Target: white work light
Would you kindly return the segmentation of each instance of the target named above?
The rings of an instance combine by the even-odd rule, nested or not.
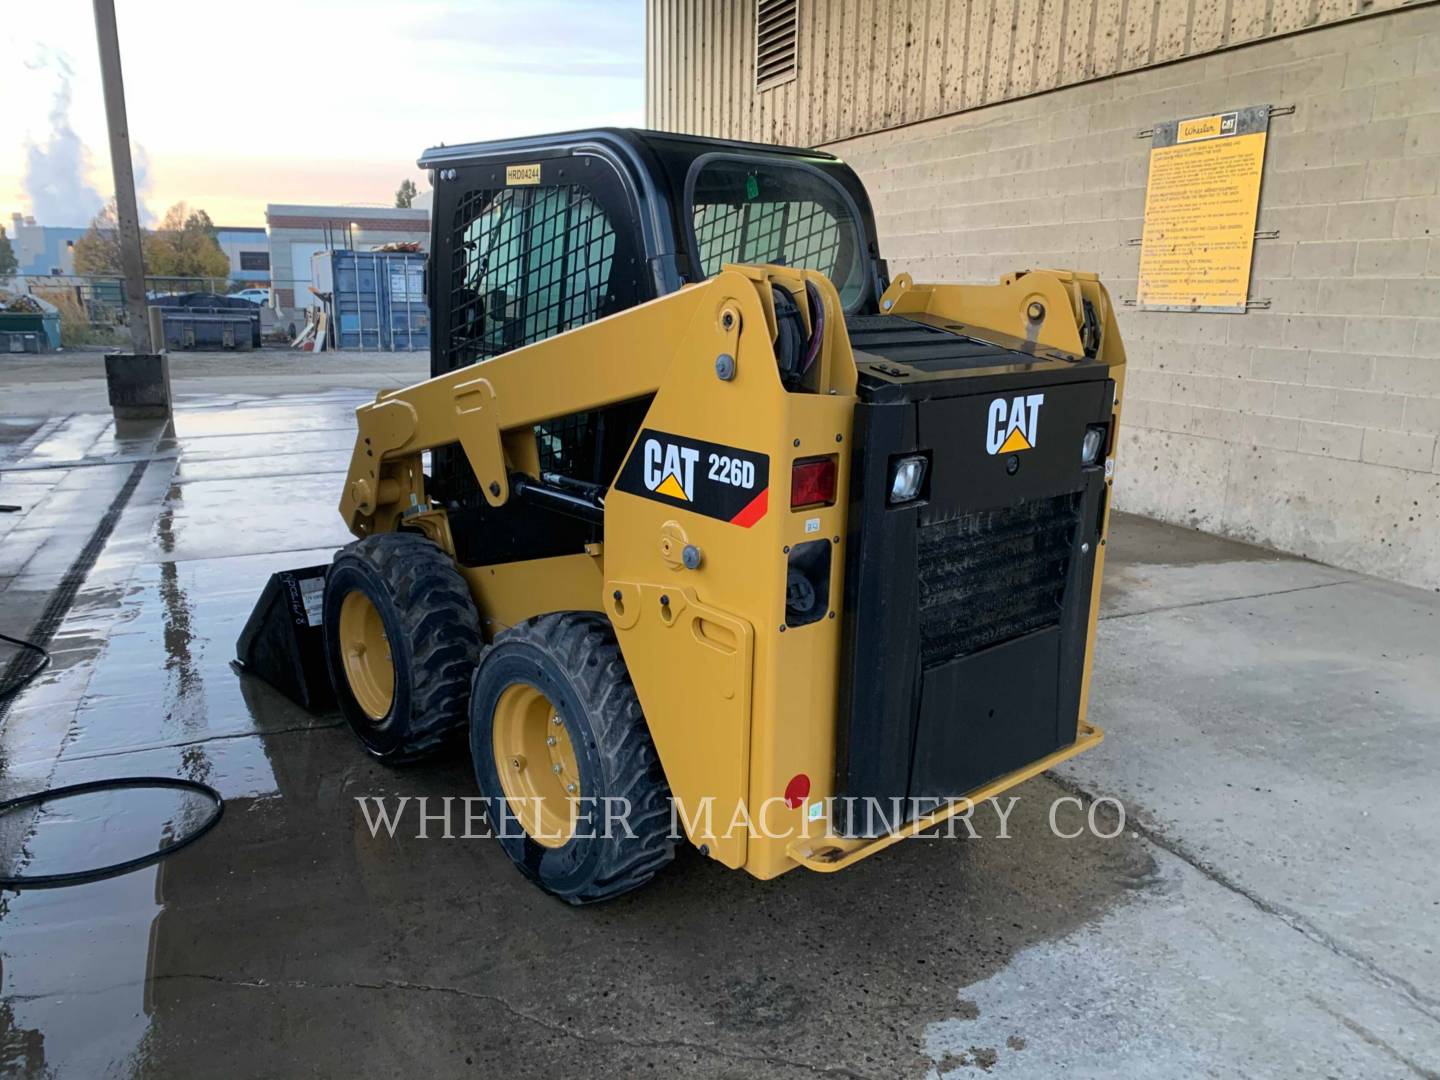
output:
[[[896,504],[913,500],[919,495],[925,477],[927,462],[926,457],[917,455],[898,459],[893,465],[889,496],[889,503]]]
[[[1089,426],[1085,431],[1082,442],[1082,466],[1090,466],[1096,464],[1103,450],[1106,429],[1102,426]]]

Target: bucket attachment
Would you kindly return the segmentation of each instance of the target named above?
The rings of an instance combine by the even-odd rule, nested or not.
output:
[[[235,670],[260,678],[309,711],[317,713],[333,711],[337,704],[326,664],[322,623],[324,587],[328,564],[277,572],[269,579],[238,640]]]

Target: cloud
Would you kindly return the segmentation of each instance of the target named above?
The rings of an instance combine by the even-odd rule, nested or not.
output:
[[[598,78],[643,79],[643,18],[614,4],[567,0],[533,0],[521,5],[493,0],[476,5],[472,0],[457,5],[428,5],[414,10],[410,21],[397,27],[398,33],[425,48],[463,49],[473,60],[492,71],[589,79]]]
[[[66,57],[59,53],[50,53],[34,65],[26,64],[33,69],[49,67],[58,71],[58,81],[48,118],[49,131],[43,142],[27,141],[23,185],[33,214],[41,224],[85,224],[99,211],[106,200],[90,181],[92,159],[88,148],[73,129],[70,118],[72,69]]]
[[[151,227],[157,222],[157,216],[147,201],[153,190],[153,182],[150,157],[145,147],[137,142],[132,144],[132,170],[139,220],[142,227]]]

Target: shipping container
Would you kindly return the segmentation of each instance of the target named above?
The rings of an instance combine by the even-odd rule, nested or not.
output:
[[[425,294],[426,254],[418,252],[363,252],[337,250],[316,253],[312,259],[312,287],[324,304],[329,323],[330,343],[333,348],[375,351],[428,351],[430,342],[428,305]]]

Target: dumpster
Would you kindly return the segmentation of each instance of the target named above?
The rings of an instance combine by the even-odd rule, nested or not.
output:
[[[157,298],[152,305],[160,310],[166,347],[173,350],[242,349],[258,348],[262,345],[260,307],[249,301],[207,293],[185,293]]]
[[[252,318],[242,312],[212,312],[193,310],[163,310],[162,321],[166,348],[172,350],[207,350],[218,349],[247,351],[255,347]]]
[[[344,349],[398,351],[424,351],[429,349],[429,314],[425,291],[426,254],[419,252],[364,252],[339,250],[316,253],[312,258],[312,287],[324,303],[333,347]]]
[[[60,315],[55,312],[0,312],[0,352],[52,352],[61,347]]]
[[[43,334],[29,331],[0,330],[0,354],[13,353],[28,353],[37,354],[50,349],[41,347],[46,344]]]

